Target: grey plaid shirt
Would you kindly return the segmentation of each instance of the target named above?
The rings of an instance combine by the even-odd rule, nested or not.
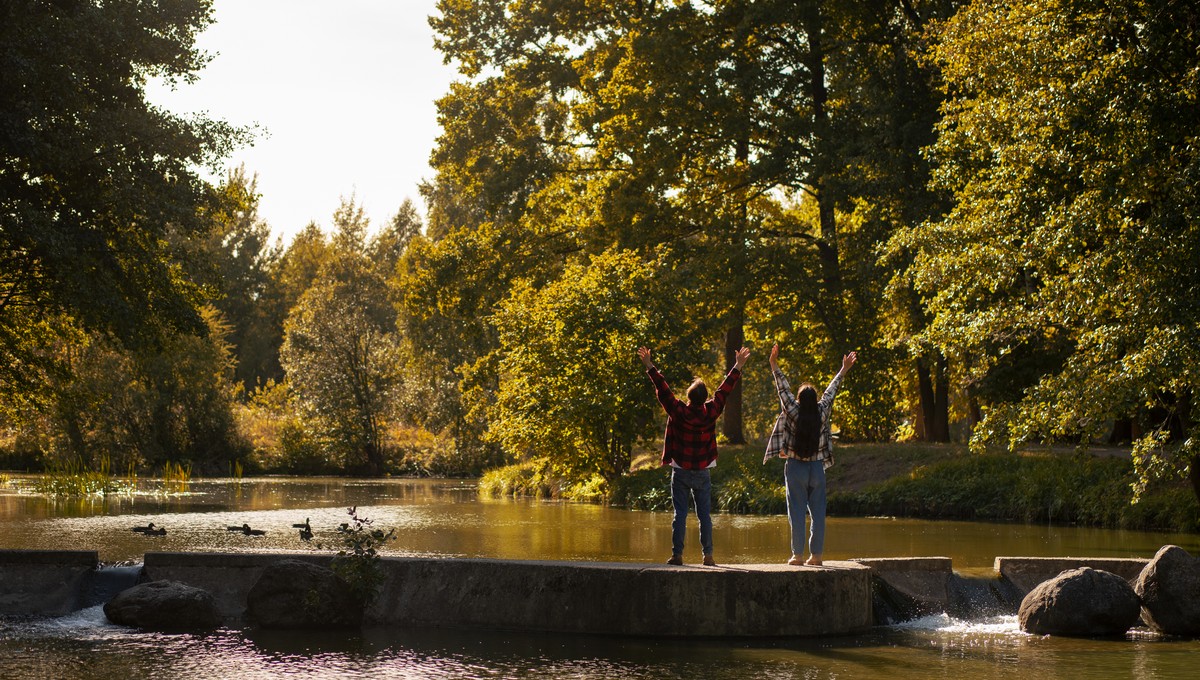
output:
[[[783,458],[794,457],[792,450],[793,424],[798,414],[799,405],[788,382],[780,370],[774,370],[773,375],[781,404],[781,409],[768,439],[763,461],[764,465],[773,458]],[[825,461],[823,466],[826,470],[834,464],[832,451],[831,422],[830,416],[834,398],[844,375],[840,370],[829,384],[818,403],[818,409],[822,423],[818,449],[815,459]]]

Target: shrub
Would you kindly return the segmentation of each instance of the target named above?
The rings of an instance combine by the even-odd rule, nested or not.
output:
[[[343,547],[338,551],[331,564],[331,569],[347,582],[356,598],[365,605],[375,596],[385,577],[379,565],[379,551],[390,541],[395,540],[395,528],[385,531],[372,527],[373,521],[358,515],[356,506],[347,509],[351,521],[344,526],[340,532]]]

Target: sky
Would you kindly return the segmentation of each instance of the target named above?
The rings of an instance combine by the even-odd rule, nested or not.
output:
[[[237,125],[258,125],[262,131],[253,145],[234,152],[229,167],[244,164],[249,174],[257,173],[261,216],[286,243],[311,220],[327,229],[342,197],[354,197],[364,207],[374,229],[385,225],[407,197],[425,214],[417,184],[434,175],[427,162],[440,131],[434,101],[446,93],[455,74],[433,47],[433,34],[426,18],[435,12],[436,0],[214,0],[215,21],[198,39],[198,48],[214,56],[195,84],[180,84],[174,91],[155,85],[146,91],[151,102],[178,113],[202,112]]]

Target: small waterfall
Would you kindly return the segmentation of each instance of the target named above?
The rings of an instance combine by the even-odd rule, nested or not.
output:
[[[965,576],[948,570],[944,572],[924,572],[916,578],[896,578],[895,573],[885,577],[877,573],[872,580],[872,605],[875,625],[894,625],[919,619],[944,615],[960,621],[980,621],[1016,614],[1022,597],[1021,592],[1005,578]]]
[[[133,565],[123,565],[103,566],[91,572],[83,581],[77,609],[85,609],[105,604],[122,591],[131,587],[136,584],[141,576],[143,567],[140,563]]]
[[[972,621],[1006,615],[1016,615],[1022,598],[1018,590],[1008,580],[998,577],[967,577],[953,572],[947,584],[948,599],[946,613],[957,619]]]

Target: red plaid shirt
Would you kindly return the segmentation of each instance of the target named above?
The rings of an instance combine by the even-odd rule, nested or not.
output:
[[[696,470],[708,468],[717,458],[715,423],[722,412],[728,395],[736,387],[741,372],[735,367],[730,370],[712,398],[701,404],[695,405],[678,401],[659,370],[652,367],[646,371],[655,386],[658,400],[668,416],[661,465],[669,465],[673,462],[681,468]]]

